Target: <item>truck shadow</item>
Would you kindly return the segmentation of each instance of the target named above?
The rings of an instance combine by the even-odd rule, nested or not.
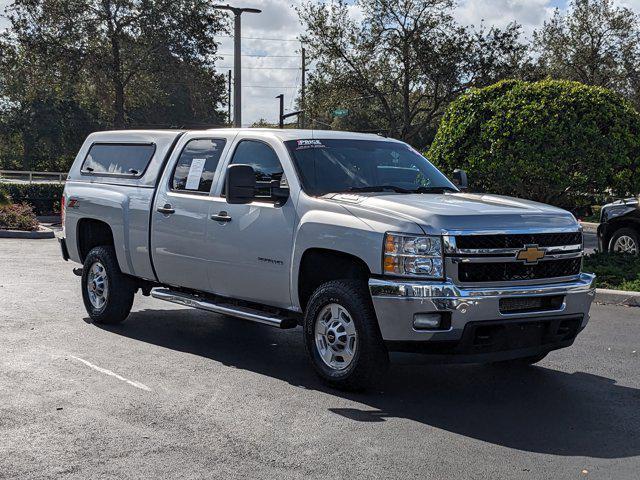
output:
[[[202,356],[224,364],[279,379],[293,385],[321,391],[366,405],[362,408],[330,408],[333,413],[353,422],[384,422],[389,418],[405,418],[430,426],[506,447],[532,452],[559,455],[604,458],[619,458],[640,455],[640,390],[619,385],[612,379],[581,372],[567,373],[543,367],[512,369],[481,366],[393,366],[381,390],[359,394],[346,393],[329,389],[319,382],[306,358],[300,329],[280,331],[264,326],[193,310],[146,310],[133,313],[126,322],[118,326],[98,326],[113,333],[178,351]]]

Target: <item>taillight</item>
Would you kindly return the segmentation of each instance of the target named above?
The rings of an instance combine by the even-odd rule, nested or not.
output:
[[[63,192],[61,199],[61,223],[64,228],[65,218],[65,196]]]

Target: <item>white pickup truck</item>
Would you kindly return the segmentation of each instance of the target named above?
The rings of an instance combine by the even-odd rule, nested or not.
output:
[[[380,379],[392,353],[420,353],[435,361],[532,364],[552,350],[569,346],[588,322],[594,276],[581,272],[583,249],[581,228],[571,214],[557,208],[518,199],[464,192],[466,174],[456,171],[457,187],[408,144],[381,136],[327,131],[251,129],[219,129],[202,131],[118,131],[94,133],[87,138],[70,170],[63,197],[64,230],[60,239],[63,259],[81,263],[82,297],[93,322],[119,323],[129,315],[136,290],[159,299],[282,328],[301,327],[310,361],[323,380],[338,388],[362,388]]]

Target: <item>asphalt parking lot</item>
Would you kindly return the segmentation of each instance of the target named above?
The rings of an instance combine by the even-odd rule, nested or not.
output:
[[[595,305],[590,324],[571,348],[555,352],[537,366],[521,371],[482,366],[394,366],[380,390],[363,394],[344,394],[321,386],[306,361],[300,330],[281,331],[138,296],[128,322],[114,328],[88,324],[80,296],[79,279],[71,273],[72,264],[61,261],[56,240],[0,240],[0,478],[251,478],[270,478],[571,479],[586,478],[637,479],[640,471],[640,309]]]

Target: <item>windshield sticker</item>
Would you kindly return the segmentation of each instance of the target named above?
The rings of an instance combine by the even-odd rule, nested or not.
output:
[[[326,146],[319,140],[312,139],[309,139],[305,140],[297,140],[297,146],[296,150],[306,149],[313,148],[326,148]]]

